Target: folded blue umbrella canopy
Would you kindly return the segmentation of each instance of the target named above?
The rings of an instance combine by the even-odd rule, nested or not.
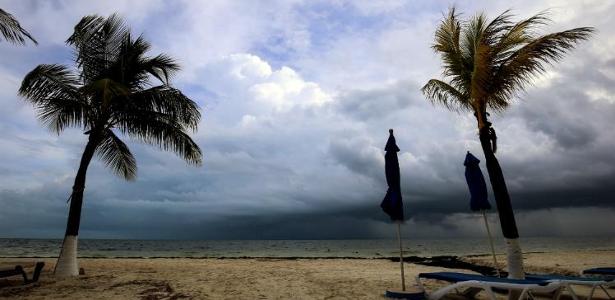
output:
[[[388,189],[386,194],[380,206],[384,211],[386,213],[390,216],[391,220],[398,221],[404,221],[404,216],[403,205],[400,184],[400,172],[398,158],[397,154],[400,150],[396,144],[396,141],[391,128],[389,131],[390,134],[385,149],[386,152],[385,157],[385,172]]]
[[[465,170],[465,175],[468,187],[469,188],[471,197],[470,202],[470,207],[472,211],[488,210],[492,208],[488,200],[488,196],[486,183],[483,175],[481,170],[479,166],[480,160],[473,155],[468,151],[464,162]]]
[[[498,267],[497,259],[490,230],[489,225],[485,211],[491,209],[491,206],[488,200],[488,194],[485,179],[479,166],[480,160],[473,155],[468,151],[464,162],[465,168],[465,175],[471,198],[470,201],[470,207],[472,211],[481,211],[484,219],[495,267],[499,278],[500,274]]]

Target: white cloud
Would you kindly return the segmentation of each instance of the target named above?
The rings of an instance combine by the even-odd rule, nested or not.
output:
[[[590,89],[585,92],[591,101],[605,101],[611,104],[615,103],[615,95],[613,94],[609,91],[605,89]]]
[[[362,13],[367,14],[381,14],[393,11],[402,8],[402,6],[409,1],[403,0],[387,0],[379,1],[361,0],[359,1],[351,1],[348,3],[355,5]]]
[[[332,97],[326,93],[314,82],[306,82],[293,70],[287,67],[282,67],[281,69],[274,72],[264,82],[256,84],[250,88],[256,100],[273,106],[278,111],[287,110],[291,109],[295,106],[299,106],[303,108],[308,108],[312,106],[321,106],[330,101]]]
[[[268,63],[256,56],[248,54],[231,54],[226,58],[222,60],[226,62],[231,65],[228,69],[230,70],[230,74],[240,80],[260,80],[268,78],[272,75],[272,70]]]
[[[220,101],[213,110],[225,110],[230,115],[234,115],[239,122],[244,122],[244,114],[249,113],[255,117],[265,117],[274,113],[288,112],[293,109],[308,109],[322,106],[332,100],[332,96],[322,90],[318,84],[304,80],[296,71],[288,67],[284,66],[274,71],[269,64],[253,54],[241,53],[226,56],[203,67],[200,72],[209,90],[219,96]]]

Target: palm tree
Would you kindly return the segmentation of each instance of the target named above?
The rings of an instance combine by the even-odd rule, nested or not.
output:
[[[453,7],[439,25],[435,33],[435,42],[431,48],[442,58],[444,80],[430,79],[421,90],[432,103],[440,104],[451,110],[472,112],[476,118],[481,146],[486,160],[487,168],[494,194],[503,234],[507,242],[508,266],[510,277],[517,278],[524,278],[521,251],[518,241],[518,232],[509,195],[501,168],[495,155],[496,149],[496,138],[495,131],[488,120],[489,112],[503,112],[517,95],[532,83],[532,79],[545,71],[547,66],[559,59],[578,42],[588,39],[594,30],[590,27],[584,27],[548,34],[537,34],[536,29],[547,24],[549,20],[545,14],[541,13],[519,22],[511,21],[512,15],[506,11],[489,22],[484,14],[479,14],[463,22]]]
[[[17,44],[25,45],[26,38],[30,40],[35,44],[39,44],[19,23],[11,14],[7,12],[0,8],[0,32],[4,38],[6,40],[12,43]]]
[[[200,118],[200,114],[197,104],[169,84],[169,77],[180,69],[173,59],[163,54],[151,57],[145,55],[151,45],[140,36],[135,39],[130,35],[130,30],[118,16],[112,15],[107,18],[94,15],[84,17],[75,27],[74,32],[66,42],[74,48],[77,70],[76,74],[63,65],[49,64],[39,65],[24,78],[19,93],[34,106],[38,113],[38,118],[54,132],[60,134],[66,127],[80,127],[88,138],[75,179],[70,198],[70,207],[66,231],[61,252],[54,273],[59,276],[78,276],[78,268],[76,256],[79,226],[88,165],[95,154],[117,175],[127,180],[134,180],[137,171],[136,160],[127,145],[118,137],[118,133],[133,139],[175,152],[190,164],[200,165],[202,158],[200,147],[186,134],[190,130],[196,131]],[[153,78],[162,83],[154,86]]]

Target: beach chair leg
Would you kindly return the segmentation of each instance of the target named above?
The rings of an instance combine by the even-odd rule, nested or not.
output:
[[[493,290],[489,287],[485,287],[484,289],[487,293],[490,299],[491,300],[497,300],[497,298]]]
[[[562,292],[562,289],[560,288],[556,289],[552,294],[552,299],[555,300],[559,300],[561,296]]]
[[[470,287],[466,289],[460,294],[467,298],[473,298],[483,289],[479,288]]]
[[[579,300],[579,299],[576,293],[570,284],[564,284],[564,287],[568,292],[572,298],[574,300]],[[590,294],[590,298],[589,296],[587,300],[589,300],[591,299],[591,295],[593,292],[593,288],[592,291]]]
[[[555,300],[560,300],[562,293],[563,295],[564,288],[558,288],[554,293],[552,298]]]
[[[20,266],[16,267],[17,270],[19,267],[19,271],[20,271],[24,281],[24,284],[27,284],[28,283],[28,279],[27,274],[24,269]]]
[[[525,299],[528,293],[528,291],[526,287],[525,290],[524,288],[518,298],[518,300],[522,300]]]
[[[602,285],[600,285],[600,287],[604,292],[608,298],[609,299],[614,299],[608,292],[606,288]],[[591,300],[590,298],[589,300]]]
[[[591,300],[593,297],[593,295],[595,291],[597,286],[595,285],[596,284],[592,285],[592,287],[587,297],[587,300]]]
[[[37,262],[31,279],[29,280],[28,281],[26,277],[26,282],[24,283],[30,283],[38,281],[41,272],[44,266],[44,262]],[[25,272],[24,273],[25,275]]]
[[[422,283],[420,279],[421,278],[417,276],[415,277],[417,286],[422,290],[425,291],[424,285]]]

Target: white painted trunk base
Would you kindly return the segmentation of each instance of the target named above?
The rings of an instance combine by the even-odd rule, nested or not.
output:
[[[517,239],[506,239],[507,251],[507,261],[509,276],[509,278],[522,279],[524,278],[523,261],[522,251],[520,245],[518,237]]]
[[[78,240],[77,236],[72,236],[68,235],[70,236],[65,236],[60,254],[55,267],[54,275],[60,277],[79,276],[79,269],[77,259],[77,250]]]

